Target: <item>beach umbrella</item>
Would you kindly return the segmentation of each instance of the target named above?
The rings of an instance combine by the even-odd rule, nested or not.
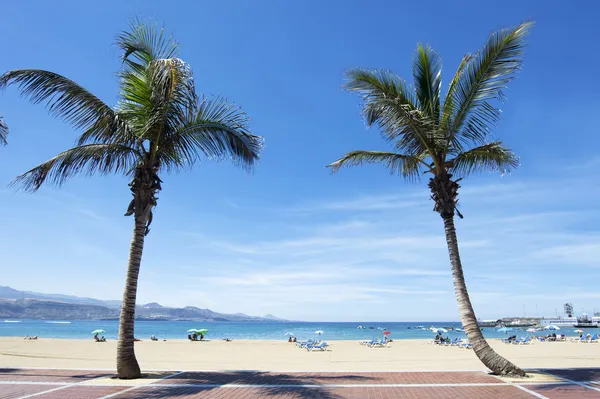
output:
[[[384,335],[388,335],[392,333],[391,332],[386,330],[386,331],[383,332]]]
[[[551,330],[559,330],[561,329],[557,326],[553,325],[548,325],[546,328],[546,329]]]
[[[97,329],[91,332],[92,335],[98,334],[105,333],[105,330],[101,329]]]
[[[189,333],[196,333],[199,331],[196,329],[190,329],[186,332]]]
[[[316,332],[315,330],[315,334],[321,335],[325,332],[321,330],[317,330]]]
[[[432,329],[433,332],[438,333],[446,333],[449,331],[443,328],[438,328],[436,329]]]
[[[197,332],[199,334],[204,334],[208,333],[208,330],[206,329],[198,329]]]
[[[585,330],[577,329],[573,331],[576,333],[583,333],[584,331]]]
[[[497,329],[498,332],[505,332],[505,333],[513,330],[512,328],[504,327]]]
[[[295,335],[291,332],[287,332],[285,333],[284,334],[284,335],[293,336]]]

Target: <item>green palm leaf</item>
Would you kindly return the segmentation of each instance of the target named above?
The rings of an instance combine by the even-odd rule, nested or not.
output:
[[[464,69],[459,68],[460,75],[457,79],[455,86],[450,94],[452,98],[451,107],[457,109],[451,116],[447,134],[450,145],[460,149],[462,145],[474,142],[479,143],[484,142],[491,127],[495,125],[500,116],[500,111],[488,102],[493,99],[502,98],[502,91],[515,76],[515,72],[521,68],[525,37],[534,23],[526,22],[513,29],[505,29],[492,34],[482,49],[466,63]]]
[[[159,154],[166,167],[174,167],[186,165],[190,166],[200,159],[219,160],[229,157],[235,162],[246,168],[252,167],[259,159],[263,144],[262,138],[251,134],[248,127],[248,116],[233,104],[229,104],[225,99],[218,97],[212,100],[204,99],[194,107],[195,111],[188,114],[188,121],[171,134],[164,137]]]
[[[115,122],[113,110],[97,97],[78,84],[58,74],[48,71],[31,69],[9,71],[0,77],[0,90],[15,83],[24,95],[29,97],[34,104],[45,102],[51,114],[62,119],[77,128],[88,128],[92,126],[104,132],[112,128]]]
[[[7,125],[2,117],[0,117],[0,145],[6,145],[7,143],[7,138],[9,130]]]
[[[363,116],[368,126],[377,123],[384,137],[389,141],[395,141],[395,147],[400,152],[415,156],[430,151],[434,145],[434,136],[430,134],[435,123],[420,111],[417,106],[412,92],[403,80],[391,72],[380,70],[353,69],[347,72],[348,80],[344,85],[345,90],[359,93],[363,101]]]
[[[347,153],[341,158],[327,166],[331,168],[333,173],[339,171],[342,167],[359,166],[368,163],[383,163],[389,170],[391,174],[397,174],[409,179],[418,179],[421,173],[420,172],[423,166],[429,169],[429,166],[420,158],[413,156],[387,152],[369,151],[360,150]]]
[[[454,174],[461,176],[466,176],[474,172],[480,172],[486,170],[498,171],[501,173],[505,173],[519,166],[519,159],[512,151],[502,145],[501,141],[494,141],[494,142],[480,146],[459,154],[453,159],[448,162],[449,169]]]
[[[421,111],[437,123],[439,123],[440,115],[440,96],[442,80],[442,71],[441,60],[438,54],[429,47],[419,44],[413,62],[413,74],[414,78],[416,95],[419,102]]]
[[[141,160],[141,155],[138,151],[126,146],[115,144],[90,144],[73,148],[63,152],[17,177],[11,184],[22,186],[25,191],[37,191],[45,181],[60,187],[69,177],[78,174],[92,175],[97,172],[103,174],[112,174],[117,173],[125,175],[129,174]]]
[[[131,23],[128,31],[122,32],[117,38],[116,44],[123,52],[122,58],[128,67],[145,69],[153,60],[175,58],[178,54],[178,44],[172,36],[167,36],[163,27],[159,28],[157,22],[145,21],[136,18]]]

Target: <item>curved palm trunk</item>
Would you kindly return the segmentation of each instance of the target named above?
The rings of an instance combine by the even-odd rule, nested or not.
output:
[[[494,374],[503,375],[509,374],[521,376],[525,376],[527,374],[518,367],[495,352],[489,345],[483,336],[479,327],[468,293],[460,259],[458,244],[453,216],[443,217],[446,238],[452,269],[456,298],[458,303],[460,318],[470,343],[473,345],[473,349],[475,353],[485,366],[489,368]]]
[[[134,352],[134,321],[138,279],[143,249],[146,230],[146,219],[142,216],[136,214],[133,236],[131,243],[126,280],[121,308],[117,349],[117,373],[119,378],[128,379],[139,378],[142,374]]]

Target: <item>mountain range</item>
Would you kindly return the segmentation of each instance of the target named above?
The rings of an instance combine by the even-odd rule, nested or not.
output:
[[[120,301],[114,300],[107,301],[98,299],[58,294],[48,294],[17,290],[7,286],[0,286],[0,318],[21,319],[66,320],[96,320],[119,319]],[[251,316],[242,313],[230,314],[219,313],[211,310],[190,306],[179,308],[166,307],[154,302],[136,306],[136,318],[146,320],[179,320],[212,321],[261,322],[286,321],[269,314],[263,317]]]

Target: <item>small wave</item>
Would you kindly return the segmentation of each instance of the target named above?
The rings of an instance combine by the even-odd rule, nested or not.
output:
[[[71,324],[71,322],[69,321],[46,321],[46,323],[55,324]]]
[[[21,323],[21,321],[13,320],[4,320],[4,323]]]

